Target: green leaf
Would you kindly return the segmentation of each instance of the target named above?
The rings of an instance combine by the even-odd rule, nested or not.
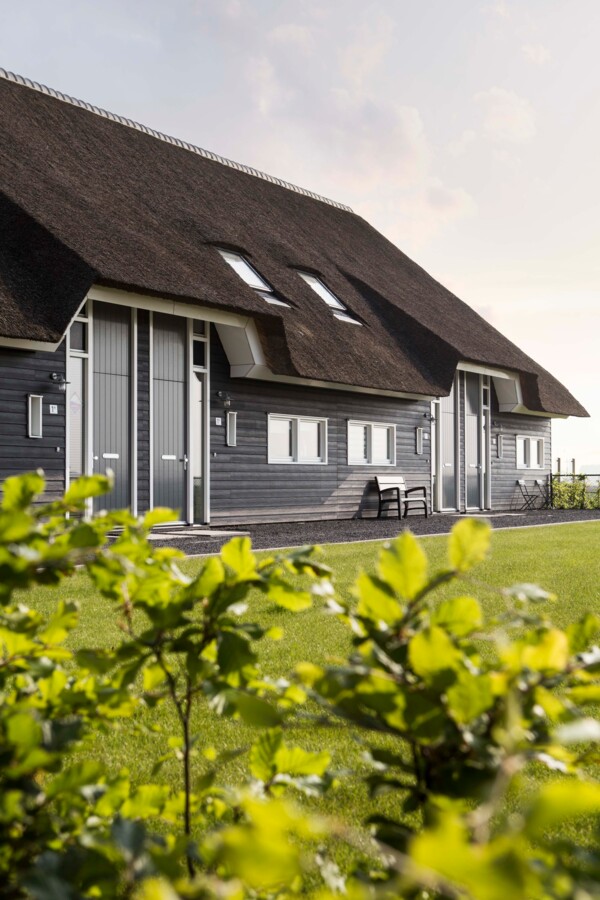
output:
[[[279,583],[275,584],[270,584],[267,591],[267,598],[278,606],[293,612],[300,612],[312,607],[312,597],[309,592],[297,590],[290,585]]]
[[[5,480],[2,486],[2,508],[8,512],[25,511],[31,502],[38,496],[43,493],[45,486],[45,480],[42,472],[31,472],[23,475],[10,477]]]
[[[600,703],[600,684],[588,684],[571,688],[568,693],[569,699],[576,704]]]
[[[527,817],[526,832],[533,838],[543,838],[549,829],[563,825],[568,821],[590,815],[596,815],[600,813],[600,786],[599,782],[581,781],[570,778],[554,781],[544,785],[538,792],[532,804]]]
[[[569,648],[567,635],[558,629],[549,629],[533,636],[532,642],[524,647],[522,655],[522,664],[533,671],[557,672],[562,671],[567,665],[569,658]]]
[[[580,653],[588,649],[592,643],[597,637],[600,631],[600,616],[589,613],[577,622],[570,624],[566,629],[570,650],[572,654]]]
[[[247,724],[259,727],[263,727],[272,728],[280,724],[281,717],[277,710],[264,700],[253,695],[240,693],[235,697],[235,704],[238,712],[241,717]]]
[[[18,712],[10,716],[6,722],[6,734],[8,742],[19,748],[22,751],[27,751],[39,746],[42,740],[42,730],[38,722],[34,719],[33,715],[25,712]]]
[[[485,675],[473,675],[466,671],[462,671],[458,678],[448,689],[446,693],[449,712],[454,720],[459,724],[467,724],[478,717],[491,708],[494,702],[494,697],[489,677]]]
[[[399,602],[395,594],[383,580],[372,576],[363,571],[356,580],[355,593],[359,599],[357,607],[357,616],[370,620],[377,624],[381,622],[387,625],[394,625],[402,616],[404,608]]]
[[[277,750],[275,758],[277,771],[292,776],[323,776],[332,759],[327,751],[307,751],[299,747],[289,747],[284,744]]]
[[[427,582],[427,558],[422,548],[412,534],[406,531],[384,548],[379,555],[377,570],[381,580],[390,586],[392,590],[406,600],[412,600],[425,586]]]
[[[275,755],[282,744],[282,734],[281,729],[269,729],[260,735],[258,739],[253,744],[250,751],[250,770],[253,777],[264,782],[269,781],[276,773]]]
[[[481,608],[477,600],[468,596],[447,599],[434,609],[431,616],[431,623],[440,627],[459,637],[466,636],[482,626],[483,618]]]
[[[413,670],[418,675],[427,683],[433,683],[439,681],[441,677],[447,677],[449,672],[459,667],[461,656],[449,637],[442,629],[434,626],[416,634],[411,640],[409,646],[409,660]]]
[[[203,565],[197,577],[190,587],[190,589],[195,597],[210,597],[224,581],[224,567],[219,557],[210,557]]]
[[[228,631],[222,631],[219,635],[218,640],[217,661],[223,674],[229,674],[233,672],[238,672],[246,666],[253,664],[256,660],[256,655],[252,650],[250,642],[247,638],[238,632]]]
[[[448,544],[449,560],[451,567],[459,572],[465,572],[485,559],[489,551],[491,536],[491,527],[489,523],[479,519],[464,519],[457,523],[452,529]]]
[[[63,642],[71,631],[77,626],[79,617],[77,604],[63,600],[58,603],[57,610],[44,629],[40,634],[41,640],[49,644],[59,644]]]
[[[175,522],[180,518],[180,514],[174,510],[164,507],[156,507],[144,514],[143,521],[143,526],[149,530],[156,526]]]
[[[143,673],[143,687],[144,691],[150,692],[154,690],[164,682],[166,678],[165,672],[163,667],[157,663],[154,663],[144,668]]]
[[[248,580],[256,577],[256,560],[251,548],[251,539],[245,536],[243,537],[234,537],[221,548],[221,560],[236,576],[236,580],[240,581],[244,580]]]
[[[102,475],[85,475],[80,477],[70,485],[64,497],[64,501],[68,506],[79,505],[87,499],[103,495],[107,493],[112,489],[113,483],[113,479]]]
[[[33,518],[24,512],[18,511],[12,512],[4,511],[0,511],[0,544],[17,543],[28,538],[33,528]]]

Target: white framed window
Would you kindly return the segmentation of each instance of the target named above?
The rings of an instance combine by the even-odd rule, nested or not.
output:
[[[395,465],[396,457],[395,449],[396,445],[396,426],[391,424],[353,421],[348,421],[348,465],[386,465],[391,466]]]
[[[304,464],[327,464],[327,419],[312,417],[289,416],[277,414],[268,414],[268,463],[285,464],[295,463]]]
[[[540,469],[544,468],[544,438],[522,436],[516,435],[516,464],[518,469]]]
[[[224,260],[248,286],[254,289],[262,299],[271,304],[287,307],[289,308],[289,304],[279,298],[272,288],[242,255],[223,249],[218,250]]]
[[[39,439],[43,437],[43,395],[28,394],[28,437]]]
[[[340,321],[355,325],[362,326],[362,323],[355,319],[339,299],[325,284],[320,278],[310,273],[298,270],[298,274],[325,303],[332,309],[334,317]]]

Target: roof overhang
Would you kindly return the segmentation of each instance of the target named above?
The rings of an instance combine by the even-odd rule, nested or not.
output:
[[[493,381],[498,400],[500,413],[522,414],[547,418],[568,418],[567,416],[558,414],[532,410],[528,409],[523,402],[523,397],[520,377],[520,373],[467,362],[459,362],[456,370],[476,373],[489,376]]]

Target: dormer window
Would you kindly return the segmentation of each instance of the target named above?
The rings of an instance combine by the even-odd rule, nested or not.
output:
[[[302,278],[321,299],[332,309],[334,317],[341,321],[360,326],[362,324],[350,314],[345,306],[325,284],[321,279],[314,275],[300,270],[298,273]]]
[[[226,250],[220,249],[219,252],[223,258],[228,264],[248,286],[254,289],[261,298],[270,304],[283,306],[289,308],[289,304],[278,298],[273,289],[251,265],[242,255]]]

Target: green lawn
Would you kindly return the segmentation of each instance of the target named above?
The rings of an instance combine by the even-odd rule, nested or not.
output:
[[[600,609],[600,522],[497,532],[493,535],[492,552],[489,560],[473,572],[474,582],[452,586],[439,593],[440,597],[452,592],[474,593],[489,611],[499,609],[502,602],[500,589],[516,582],[535,582],[558,595],[552,614],[558,625],[564,626],[587,611]],[[297,615],[268,608],[259,597],[254,597],[248,615],[264,624],[284,627],[284,638],[280,641],[263,641],[261,656],[265,672],[270,676],[285,675],[302,659],[317,662],[346,655],[349,648],[349,632],[335,618],[316,608]],[[89,752],[107,762],[114,771],[127,765],[136,781],[150,780],[153,762],[164,751],[166,738],[156,734],[132,734],[130,723],[111,734],[100,734]],[[81,608],[81,625],[75,633],[78,646],[109,646],[119,640],[118,629],[110,604],[96,596],[82,573],[67,583],[60,590],[61,597],[79,600]],[[364,567],[372,570],[381,543],[345,544],[324,547],[324,560],[334,569],[337,591],[343,596],[347,595],[359,570]],[[291,740],[311,749],[327,747],[331,751],[335,766],[340,768],[360,760],[361,748],[354,733],[346,726],[326,731],[304,726],[300,721]],[[240,723],[218,718],[208,710],[201,710],[194,724],[201,745],[231,748],[248,744],[253,738],[252,730]],[[343,779],[342,786],[327,796],[327,810],[356,822],[375,809],[367,800],[363,786],[352,780]],[[443,564],[447,539],[442,536],[422,539],[434,570]],[[42,611],[49,611],[56,601],[58,592],[47,589],[38,592],[32,604]],[[176,722],[169,720],[169,713],[162,707],[150,714],[151,719],[168,731]],[[243,756],[229,766],[226,777],[235,780],[240,777],[246,766]],[[192,574],[202,565],[202,559],[185,560],[181,567]],[[389,797],[377,801],[379,811],[388,811],[393,799]],[[173,767],[163,772],[175,785],[178,774]],[[199,775],[204,763],[197,761]]]

